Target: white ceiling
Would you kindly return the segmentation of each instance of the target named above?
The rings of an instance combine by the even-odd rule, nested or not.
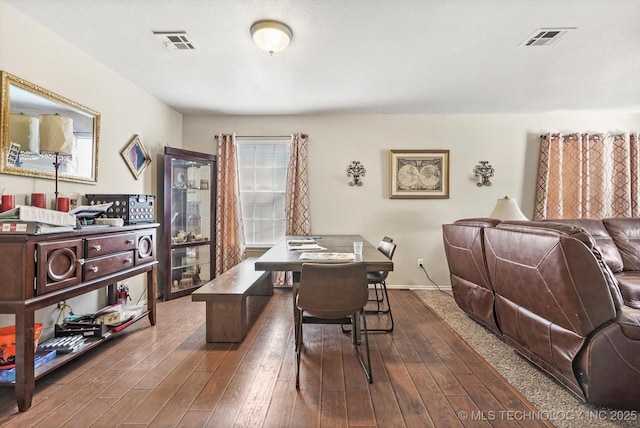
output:
[[[524,113],[558,111],[603,111],[640,112],[640,0],[160,0],[3,0],[183,114],[320,114],[343,113],[384,114]],[[253,22],[263,19],[277,19],[291,26],[294,36],[291,45],[284,52],[270,56],[254,45],[248,30]],[[578,27],[574,31],[550,47],[519,47],[538,27]],[[200,49],[196,51],[168,51],[152,31],[186,30]]]

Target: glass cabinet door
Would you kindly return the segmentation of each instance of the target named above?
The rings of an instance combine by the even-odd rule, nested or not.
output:
[[[187,294],[213,278],[215,270],[214,261],[215,246],[213,236],[215,212],[214,194],[215,156],[211,155],[166,147],[165,152],[164,198],[165,218],[163,226],[166,243],[163,264],[164,299],[169,299]]]

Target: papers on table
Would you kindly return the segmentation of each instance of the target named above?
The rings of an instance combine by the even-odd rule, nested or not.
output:
[[[94,219],[106,213],[108,209],[112,206],[113,202],[107,202],[109,203],[90,205],[82,205],[75,208],[70,213],[75,215],[79,219]]]
[[[322,252],[305,252],[300,255],[299,259],[307,260],[330,261],[353,261],[357,258],[354,253],[323,252]]]
[[[326,248],[318,245],[316,241],[312,239],[295,239],[293,240],[287,240],[287,246],[288,250],[304,251],[317,250],[326,250]]]

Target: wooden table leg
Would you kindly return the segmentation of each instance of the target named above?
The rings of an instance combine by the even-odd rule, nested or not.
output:
[[[16,372],[15,393],[17,403],[20,411],[25,411],[31,407],[35,384],[34,359],[35,348],[34,337],[34,310],[23,306],[18,306],[15,313],[16,343],[15,368]]]

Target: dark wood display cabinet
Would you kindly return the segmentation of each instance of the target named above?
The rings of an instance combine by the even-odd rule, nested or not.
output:
[[[15,355],[15,382],[0,382],[0,386],[14,386],[19,411],[26,411],[31,405],[36,380],[105,341],[113,335],[88,338],[85,346],[78,352],[60,355],[36,369],[34,365],[34,319],[35,311],[92,291],[107,287],[110,303],[115,303],[115,289],[117,282],[142,274],[146,274],[147,310],[130,322],[134,322],[148,315],[151,324],[155,326],[155,315],[157,287],[156,229],[159,225],[155,223],[117,227],[86,227],[75,231],[40,235],[0,233],[0,249],[2,256],[0,267],[0,313],[15,315],[16,350]]]
[[[163,199],[164,210],[163,237],[161,263],[161,274],[163,285],[163,298],[167,300],[187,295],[215,276],[215,199],[216,156],[187,150],[165,147],[164,154]]]

